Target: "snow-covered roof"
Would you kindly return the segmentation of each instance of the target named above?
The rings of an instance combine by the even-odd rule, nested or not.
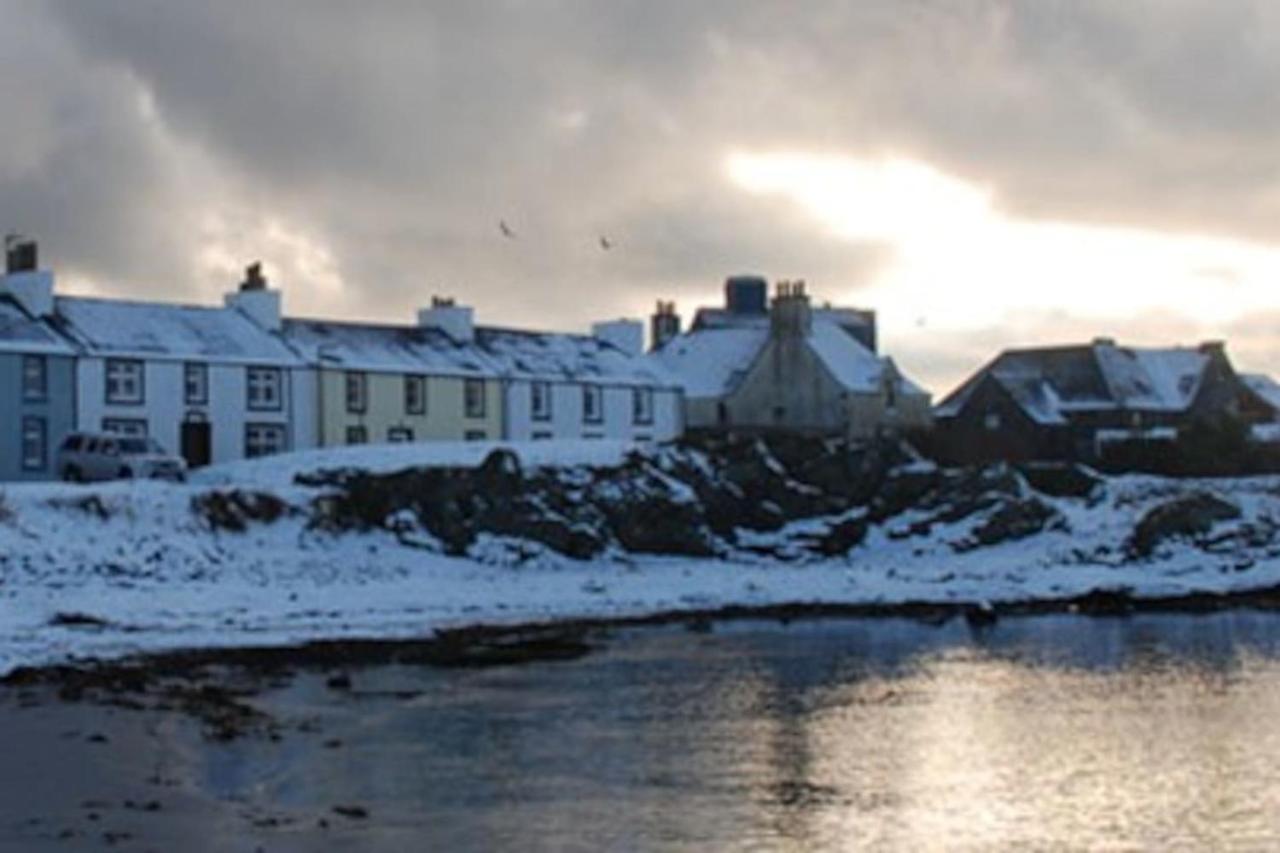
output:
[[[239,363],[300,364],[299,359],[276,335],[262,329],[235,308],[184,305],[77,297],[57,297],[55,303],[55,323],[91,355],[143,358],[193,359]]]
[[[1263,374],[1241,374],[1240,377],[1247,387],[1272,408],[1280,412],[1280,384],[1270,376]]]
[[[1002,386],[1034,421],[1046,424],[1064,423],[1066,413],[1126,409],[1138,411],[1179,412],[1188,409],[1198,393],[1211,356],[1203,348],[1185,347],[1151,348],[1120,347],[1109,340],[1099,340],[1087,345],[1008,350],[969,379],[934,409],[937,417],[957,416],[984,378],[990,376]]]
[[[305,319],[286,319],[283,323],[283,337],[309,363],[325,367],[376,372],[395,372],[484,377],[498,375],[498,367],[475,346],[458,344],[442,331],[415,326],[401,326]]]
[[[767,324],[724,328],[707,328],[681,335],[669,341],[648,357],[680,379],[687,396],[697,398],[721,396],[730,392],[747,372],[768,339],[769,334]]]
[[[763,322],[745,321],[737,324],[704,326],[672,339],[651,356],[682,381],[687,395],[691,397],[718,397],[730,393],[747,374],[771,336],[767,316]],[[806,340],[809,347],[837,382],[850,392],[875,393],[881,389],[887,373],[900,380],[900,392],[908,394],[928,394],[901,374],[889,359],[878,356],[857,340],[848,328],[828,317],[815,314]]]
[[[873,393],[880,390],[883,384],[887,366],[884,359],[878,357],[860,343],[847,331],[834,323],[824,320],[814,319],[808,338],[808,345],[840,385],[851,391]]]
[[[287,318],[283,328],[284,337],[309,363],[353,370],[486,377],[498,377],[550,381],[588,381],[619,385],[677,387],[677,381],[658,366],[640,356],[631,356],[611,344],[592,336],[477,327],[472,342],[457,342],[442,330],[412,325],[384,325]]]
[[[12,353],[71,355],[74,351],[69,345],[43,323],[30,317],[15,303],[7,297],[0,297],[0,351]]]
[[[588,380],[609,384],[678,388],[680,383],[662,365],[640,355],[630,355],[612,344],[593,336],[518,330],[490,327],[478,327],[475,331],[475,345],[496,365],[503,376],[514,378],[551,381]]]

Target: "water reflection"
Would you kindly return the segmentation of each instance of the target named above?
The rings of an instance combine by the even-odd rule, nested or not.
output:
[[[731,625],[707,636],[675,629],[626,632],[583,661],[475,672],[387,668],[355,674],[355,698],[338,697],[317,678],[305,678],[270,699],[278,713],[316,719],[320,734],[270,748],[250,740],[210,753],[205,782],[223,794],[300,810],[342,802],[369,803],[380,818],[364,849],[403,849],[408,839],[430,838],[439,849],[754,849],[1177,848],[1280,847],[1280,617],[1241,612],[1104,619],[1065,616],[1009,619],[977,634],[958,621],[937,628],[899,620]],[[342,740],[342,749],[317,748],[325,738]]]

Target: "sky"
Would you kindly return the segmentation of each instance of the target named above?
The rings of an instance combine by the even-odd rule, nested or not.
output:
[[[939,397],[1002,348],[1113,337],[1131,344],[1187,344],[1222,337],[1239,368],[1280,372],[1280,3],[1263,0],[806,0],[798,5],[756,0],[361,0],[119,0],[0,0],[0,98],[6,122],[0,153],[0,227],[35,237],[63,292],[211,303],[236,284],[246,263],[260,259],[291,314],[408,322],[436,294],[475,306],[478,322],[581,331],[597,320],[648,315],[657,299],[673,299],[687,319],[699,305],[718,304],[725,276],[747,272],[805,281],[814,299],[877,309],[883,350]]]

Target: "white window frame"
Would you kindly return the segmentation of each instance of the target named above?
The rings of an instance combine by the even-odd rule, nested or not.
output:
[[[143,361],[136,359],[107,358],[104,363],[104,399],[106,404],[136,406],[145,404],[145,366]]]
[[[47,469],[48,463],[48,424],[46,418],[39,416],[23,416],[21,423],[21,433],[20,437],[21,453],[21,466],[23,471],[42,471]]]
[[[251,422],[245,424],[245,437],[244,454],[245,458],[257,458],[282,453],[288,449],[288,439],[286,427],[282,424],[276,423],[255,423]]]
[[[190,406],[198,406],[209,405],[209,367],[207,363],[199,362],[184,362],[183,367],[183,382],[184,404]]]
[[[404,403],[406,415],[423,416],[427,414],[427,377],[423,375],[405,375],[404,380]]]
[[[122,418],[108,417],[102,419],[101,426],[102,433],[125,437],[139,437],[146,438],[149,434],[148,423],[145,419],[133,418]]]
[[[553,401],[552,386],[550,382],[542,381],[532,381],[530,387],[530,415],[532,420],[540,422],[551,421],[553,414]]]
[[[344,394],[347,413],[362,414],[368,411],[368,374],[360,371],[345,371],[344,376]]]
[[[482,419],[486,417],[486,402],[487,392],[485,379],[467,378],[464,382],[464,408],[466,417],[470,419]]]
[[[654,421],[654,392],[652,388],[642,387],[633,389],[632,404],[633,424],[640,425],[652,425]]]
[[[582,418],[584,423],[599,424],[604,421],[604,397],[603,388],[597,385],[585,384],[582,387]]]
[[[26,402],[42,402],[48,400],[48,364],[46,356],[40,355],[27,354],[22,357],[22,399]]]
[[[413,443],[415,440],[414,431],[412,428],[404,426],[394,426],[387,429],[387,443]]]
[[[283,373],[281,368],[266,366],[252,366],[246,368],[246,408],[250,411],[283,411]]]

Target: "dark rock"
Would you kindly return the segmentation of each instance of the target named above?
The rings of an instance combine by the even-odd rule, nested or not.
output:
[[[1105,481],[1098,475],[1084,466],[1071,463],[1041,462],[1033,462],[1020,465],[1017,470],[1032,488],[1041,493],[1053,497],[1076,498],[1089,498],[1102,488]]]
[[[368,810],[364,807],[356,805],[336,805],[331,809],[335,814],[352,819],[366,819],[370,816]]]
[[[985,520],[971,531],[967,541],[957,546],[957,550],[965,550],[1024,538],[1040,533],[1053,522],[1062,523],[1061,515],[1053,508],[1037,498],[1028,498],[1011,500],[1002,504]]]
[[[1241,518],[1241,510],[1233,504],[1206,492],[1196,492],[1167,501],[1149,510],[1138,523],[1126,546],[1130,556],[1143,558],[1150,556],[1159,544],[1171,538],[1180,537],[1195,540],[1206,535],[1217,522]]]
[[[862,543],[868,530],[868,522],[864,516],[857,516],[832,524],[815,544],[815,550],[825,556],[837,556],[846,554],[853,548]]]
[[[245,491],[237,489],[229,491],[211,491],[194,497],[191,502],[192,512],[206,521],[214,531],[223,530],[233,532],[245,532],[250,522],[273,523],[285,515],[288,510],[287,504],[275,495],[264,492]]]

